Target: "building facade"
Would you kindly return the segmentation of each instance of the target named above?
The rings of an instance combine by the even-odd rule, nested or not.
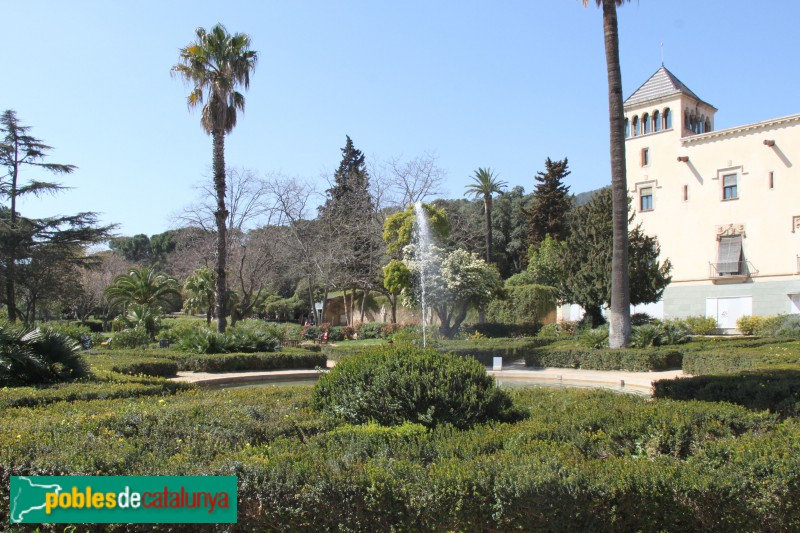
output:
[[[635,213],[634,223],[641,223],[645,233],[656,236],[661,246],[661,259],[669,258],[673,266],[671,282],[659,303],[640,310],[666,318],[702,315],[715,317],[721,329],[734,329],[738,318],[744,315],[765,315],[800,313],[800,114],[715,131],[714,120],[717,109],[700,98],[663,66],[625,101],[627,182]]]

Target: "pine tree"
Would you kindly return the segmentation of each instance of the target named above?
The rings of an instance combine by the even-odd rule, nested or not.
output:
[[[545,162],[545,172],[538,172],[534,179],[538,182],[533,193],[534,199],[533,207],[525,212],[530,230],[530,245],[537,246],[549,235],[559,241],[564,239],[568,232],[567,214],[570,208],[571,202],[569,195],[569,187],[562,182],[570,174],[567,157],[559,161],[553,161],[548,157]]]

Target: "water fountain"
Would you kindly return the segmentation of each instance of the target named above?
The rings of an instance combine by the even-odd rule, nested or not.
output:
[[[421,201],[414,204],[416,235],[416,239],[417,243],[415,260],[418,262],[420,275],[420,303],[422,311],[422,325],[423,347],[426,347],[427,341],[427,317],[426,284],[427,272],[431,264],[433,251],[432,249],[431,234],[426,214]]]

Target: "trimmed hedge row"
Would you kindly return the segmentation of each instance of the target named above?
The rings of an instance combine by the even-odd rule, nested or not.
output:
[[[176,375],[178,370],[178,364],[173,361],[162,359],[149,358],[138,361],[132,361],[116,363],[111,367],[112,371],[124,374],[133,375],[137,375],[141,374],[159,377],[171,377]]]
[[[69,383],[56,385],[48,387],[18,387],[3,390],[0,396],[0,408],[41,406],[57,402],[70,402],[82,400],[103,400],[108,399],[171,395],[178,391],[187,390],[191,388],[190,384],[161,380],[141,380],[139,381],[92,382]]]
[[[506,323],[499,323],[485,322],[487,323],[464,324],[461,329],[464,334],[471,335],[478,333],[489,338],[516,337],[535,337],[541,329],[542,325],[538,323],[524,323],[520,324]]]
[[[171,350],[131,350],[106,352],[86,357],[96,370],[108,370],[129,375],[147,375],[161,377],[172,377],[180,370],[211,372],[262,370],[274,370],[295,368],[300,369],[309,369],[326,366],[326,357],[321,353],[299,348],[265,353],[195,355]]]
[[[10,475],[104,474],[109,475],[237,475],[239,481],[238,524],[210,527],[222,531],[300,530],[567,531],[788,531],[800,529],[800,427],[795,421],[777,422],[775,417],[727,404],[650,400],[598,391],[525,390],[515,394],[515,404],[530,411],[530,419],[512,424],[489,424],[462,431],[446,426],[428,429],[414,423],[393,427],[370,425],[331,427],[306,407],[311,390],[296,388],[189,392],[166,398],[88,402],[0,412],[0,486],[6,486]],[[141,525],[82,525],[84,531],[140,531]],[[9,494],[0,490],[0,522],[8,523]],[[175,531],[192,531],[192,527],[176,525]]]
[[[730,342],[730,344],[712,343],[705,343],[693,346],[695,341],[686,346],[683,368],[688,373],[694,375],[733,373],[752,369],[786,366],[800,367],[800,342],[795,341],[787,342],[774,339],[744,339],[739,342]]]
[[[543,346],[526,355],[525,360],[526,366],[537,367],[552,367],[600,370],[618,370],[642,372],[651,371],[657,371],[681,368],[684,355],[681,350],[671,347],[664,347],[644,349],[623,349],[619,350],[582,348],[573,342],[561,343],[550,346]]]
[[[462,357],[473,357],[485,366],[491,366],[493,362],[493,357],[502,357],[504,365],[525,357],[538,348],[552,343],[553,339],[529,338],[507,339],[497,339],[490,338],[475,340],[433,340],[427,345],[443,353],[453,353]],[[325,346],[322,351],[329,359],[338,361],[345,357],[362,354],[374,350],[376,345],[339,345],[337,346]]]
[[[782,370],[770,369],[768,370],[746,371],[734,374],[718,375],[708,375],[670,380],[659,380],[654,385],[654,397],[659,398],[667,398],[677,400],[698,400],[714,402],[728,402],[745,406],[751,409],[770,410],[785,416],[800,417],[800,369],[788,369]]]
[[[180,365],[181,369],[194,371],[209,372],[251,371],[262,370],[303,369],[313,369],[319,367],[325,368],[327,363],[325,355],[302,350],[297,352],[286,352],[243,354],[222,354],[206,355],[189,357]]]
[[[519,339],[493,339],[441,341],[435,346],[439,351],[455,354],[464,357],[470,356],[476,359],[485,366],[491,366],[495,357],[502,357],[504,365],[526,357],[552,342],[550,339],[526,338]]]

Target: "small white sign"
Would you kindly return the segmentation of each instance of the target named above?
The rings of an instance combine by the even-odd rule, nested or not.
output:
[[[493,360],[493,371],[501,371],[502,369],[502,365],[503,361],[502,357],[494,357]]]

